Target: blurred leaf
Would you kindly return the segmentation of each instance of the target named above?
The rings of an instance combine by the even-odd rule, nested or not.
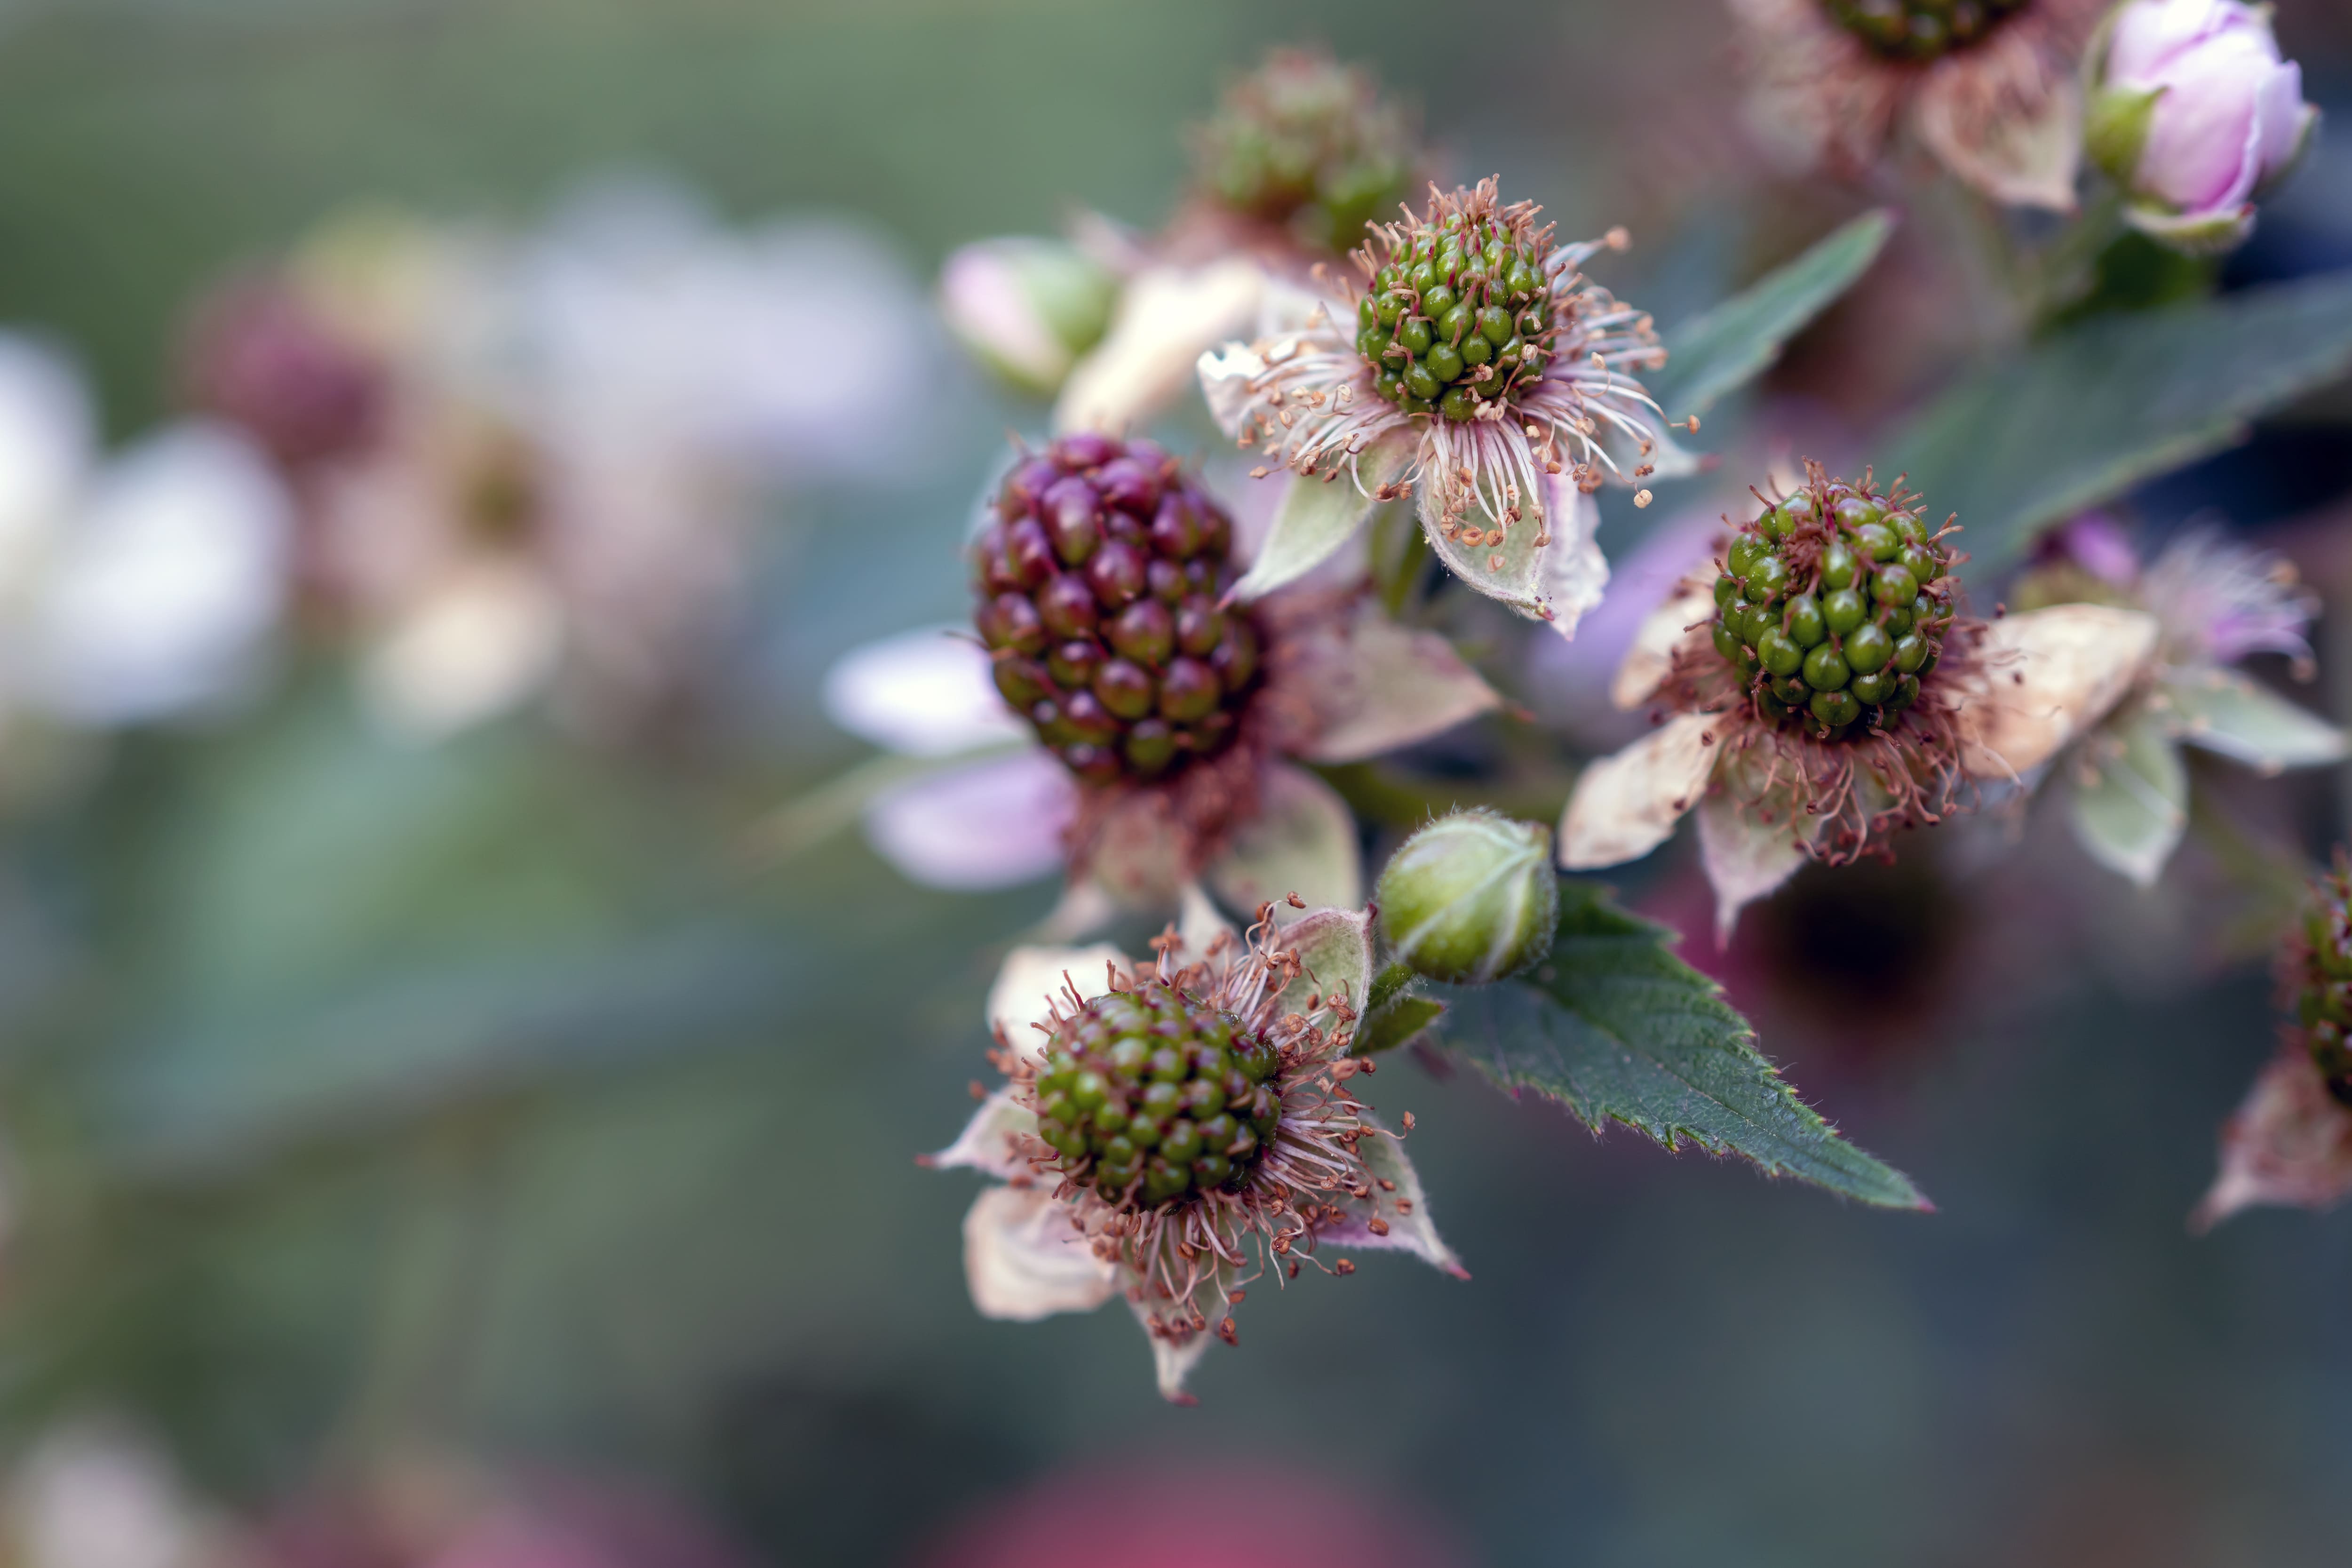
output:
[[[1958,513],[1976,575],[1996,571],[2025,547],[2037,531],[2132,487],[2242,440],[2250,420],[2352,370],[2352,271],[2263,288],[2171,310],[2104,317],[2074,328],[1954,387],[1885,445],[1879,471],[1906,473],[1934,518]]]
[[[1872,264],[1893,229],[1895,215],[1887,209],[1876,209],[1853,220],[1741,293],[1663,334],[1670,356],[1664,370],[1643,380],[1670,419],[1703,413],[1723,395],[1741,386],[1775,363],[1787,342],[1843,294]]]
[[[1597,883],[1563,881],[1560,919],[1551,957],[1522,978],[1483,987],[1449,988],[1454,1019],[1445,1031],[1449,1043],[1507,1090],[1532,1089],[1559,1102],[1596,1131],[1604,1119],[1619,1121],[1675,1150],[1685,1138],[1713,1152],[1742,1154],[1773,1175],[1792,1175],[1874,1205],[1930,1208],[1910,1179],[1843,1141],[1755,1049],[1753,1029],[1723,1000],[1719,986],[1674,956],[1669,929],[1622,912]]]

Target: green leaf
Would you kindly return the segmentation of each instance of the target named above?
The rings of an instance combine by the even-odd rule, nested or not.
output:
[[[1881,473],[1905,472],[1934,518],[1958,513],[1974,574],[1991,573],[2015,557],[2039,530],[2147,479],[2242,440],[2248,421],[2352,370],[2352,271],[2252,290],[2168,311],[2100,316],[1955,386],[1882,448]]]
[[[2210,668],[2164,682],[2172,733],[2188,743],[2267,772],[2340,762],[2347,751],[2344,731],[2232,670]]]
[[[2153,886],[2187,828],[2188,775],[2161,717],[2143,708],[2118,722],[2102,727],[2086,744],[2083,759],[2084,777],[2075,784],[2071,812],[2078,838],[2095,859],[2143,887]]]
[[[1777,360],[1787,342],[1845,292],[1873,263],[1894,227],[1894,214],[1878,208],[1846,224],[1800,256],[1739,294],[1663,334],[1669,359],[1664,370],[1643,379],[1653,395],[1671,420],[1699,414],[1767,369]]]
[[[1673,955],[1674,932],[1619,910],[1599,884],[1563,881],[1559,923],[1550,959],[1517,980],[1483,987],[1453,989],[1448,1043],[1507,1090],[1532,1089],[1561,1103],[1595,1131],[1606,1119],[1621,1121],[1674,1150],[1685,1139],[1713,1152],[1741,1154],[1772,1175],[1792,1175],[1872,1205],[1918,1209],[1933,1207],[1908,1178],[1841,1139],[1755,1048],[1753,1029],[1723,1000],[1719,986]]]

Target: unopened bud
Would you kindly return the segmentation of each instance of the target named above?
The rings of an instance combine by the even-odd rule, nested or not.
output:
[[[2226,0],[2132,0],[2116,13],[2095,68],[2085,131],[2087,151],[2126,193],[2130,220],[2153,237],[2191,254],[2210,254],[2234,247],[2252,230],[2255,198],[2289,171],[2310,139],[2318,111],[2303,100],[2299,67],[2281,58],[2266,7]]]
[[[1034,237],[1002,237],[967,244],[950,256],[942,270],[940,299],[946,321],[961,341],[991,369],[1021,390],[1047,397],[1056,392],[1078,358],[1102,339],[1118,290],[1116,277],[1077,247],[1062,241]]]
[[[1377,894],[1381,931],[1395,958],[1428,978],[1453,983],[1486,983],[1511,974],[1538,959],[1551,944],[1559,910],[1549,829],[1476,809],[1439,819],[1416,832],[1393,856],[1380,879]]]

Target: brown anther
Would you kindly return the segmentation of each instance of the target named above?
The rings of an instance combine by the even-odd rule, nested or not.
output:
[[[1355,1271],[1355,1266],[1351,1259],[1339,1259],[1333,1266],[1334,1275],[1344,1276],[1352,1275]]]
[[[1374,1215],[1366,1220],[1366,1227],[1376,1236],[1385,1237],[1390,1234],[1391,1228],[1387,1221],[1380,1216]]]
[[[1304,900],[1296,891],[1287,894],[1285,901],[1292,908],[1296,910],[1304,910],[1307,907]]]
[[[976,1101],[986,1100],[987,1091],[979,1080],[974,1079],[968,1082],[968,1092],[971,1098]]]
[[[1409,1111],[1404,1113],[1402,1118],[1402,1131],[1408,1133],[1413,1130],[1415,1123],[1415,1119],[1412,1113]]]

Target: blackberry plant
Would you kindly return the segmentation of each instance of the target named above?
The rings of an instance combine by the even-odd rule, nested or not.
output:
[[[1863,41],[1874,53],[1887,58],[1925,64],[1980,42],[2011,17],[2026,9],[2032,0],[1823,0],[1830,16],[1841,26]]]

